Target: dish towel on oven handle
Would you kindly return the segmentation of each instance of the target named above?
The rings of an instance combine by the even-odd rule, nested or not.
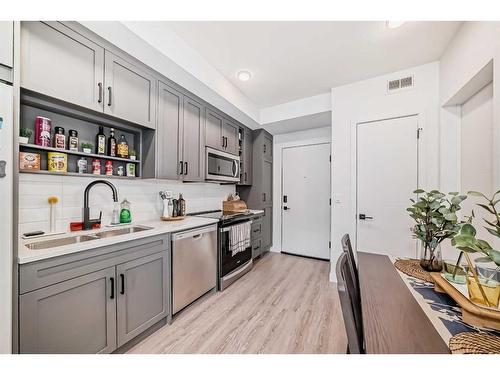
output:
[[[233,226],[230,230],[229,237],[229,249],[231,252],[233,257],[240,252],[241,252],[250,247],[251,221],[249,221],[244,223]]]

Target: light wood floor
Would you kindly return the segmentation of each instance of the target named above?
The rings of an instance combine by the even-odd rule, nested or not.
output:
[[[287,255],[270,253],[256,262],[252,271],[241,278],[223,292],[209,294],[179,314],[171,324],[163,327],[131,349],[130,353],[345,353],[346,339],[336,286],[329,282],[329,262],[314,260]]]

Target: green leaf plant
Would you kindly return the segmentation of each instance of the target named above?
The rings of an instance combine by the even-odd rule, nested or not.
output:
[[[413,192],[418,195],[417,199],[410,199],[412,204],[407,210],[416,223],[412,229],[414,237],[422,241],[425,247],[424,254],[424,259],[428,259],[431,265],[435,258],[435,251],[438,245],[445,240],[453,237],[457,235],[461,227],[456,213],[461,209],[460,205],[467,197],[456,192],[452,192],[447,195],[437,190],[426,191],[421,189],[418,189]]]

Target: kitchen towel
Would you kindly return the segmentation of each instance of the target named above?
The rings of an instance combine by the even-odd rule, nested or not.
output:
[[[231,227],[229,234],[229,249],[232,253],[233,258],[238,253],[243,251],[250,246],[251,221],[249,221],[244,223],[236,225]]]

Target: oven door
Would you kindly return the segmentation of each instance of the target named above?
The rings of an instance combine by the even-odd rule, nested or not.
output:
[[[220,181],[235,182],[239,182],[240,178],[239,175],[239,157],[234,155],[207,147],[206,150],[206,179],[209,180]]]
[[[233,256],[231,250],[230,252],[229,236],[232,226],[228,226],[220,228],[219,238],[220,240],[220,277],[224,277],[241,266],[248,262],[252,257],[252,250],[251,245],[243,251],[238,253]],[[242,222],[238,222],[239,225]]]

